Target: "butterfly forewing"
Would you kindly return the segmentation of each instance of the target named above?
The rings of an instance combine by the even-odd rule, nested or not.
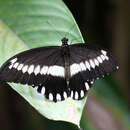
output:
[[[85,77],[86,81],[89,80],[95,80],[99,78],[105,76],[103,75],[108,74],[114,71],[118,68],[116,63],[112,56],[106,51],[104,49],[97,47],[93,45],[87,44],[75,44],[70,46],[70,67],[72,68],[71,73],[73,75],[77,74],[79,72],[85,72],[86,76]],[[75,65],[78,68],[76,72],[74,72],[75,70],[73,66]]]

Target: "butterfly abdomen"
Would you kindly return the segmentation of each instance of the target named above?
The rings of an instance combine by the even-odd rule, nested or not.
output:
[[[70,53],[69,46],[67,43],[65,46],[64,44],[61,48],[61,51],[64,61],[65,74],[65,78],[67,83],[67,85],[69,85],[70,73]]]

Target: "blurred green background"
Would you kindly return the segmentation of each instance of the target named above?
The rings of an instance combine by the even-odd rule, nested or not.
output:
[[[73,14],[80,28],[84,38],[88,42],[92,44],[93,43],[99,44],[110,50],[113,54],[118,62],[120,67],[119,71],[110,76],[105,77],[105,78],[95,82],[93,89],[89,92],[88,97],[81,122],[81,127],[85,130],[130,130],[130,96],[129,91],[130,93],[129,69],[128,69],[130,62],[129,54],[130,36],[130,0],[105,0],[107,1],[99,0],[81,0],[83,1],[75,0],[63,0],[69,8]],[[37,111],[33,108],[18,94],[8,86],[1,86],[0,89],[0,130],[53,130],[77,130],[77,127],[69,123],[49,120],[40,115]]]

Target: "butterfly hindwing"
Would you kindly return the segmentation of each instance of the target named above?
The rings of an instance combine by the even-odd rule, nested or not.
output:
[[[47,91],[45,92],[45,96],[49,99],[51,99],[52,95],[53,97],[53,101],[56,101],[54,102],[64,100],[68,97],[69,97],[69,91],[67,87],[67,85],[65,79],[64,79],[60,77],[48,76],[47,80],[44,84],[43,82],[43,86],[46,86]],[[51,98],[50,96],[51,94]],[[55,84],[57,85],[54,85]]]
[[[86,81],[85,82],[81,74],[82,73],[79,73],[75,75],[70,78],[70,91],[71,89],[70,94],[71,98],[73,98],[75,100],[79,100],[83,98],[86,94],[86,92],[90,89],[91,85],[91,83]]]

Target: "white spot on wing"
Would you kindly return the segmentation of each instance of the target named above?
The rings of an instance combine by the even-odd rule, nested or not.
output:
[[[60,101],[61,99],[61,97],[59,93],[58,94],[57,92],[56,99]]]
[[[97,77],[97,81],[99,78],[100,77]]]
[[[95,83],[93,82],[95,81],[91,81],[91,84]]]
[[[10,61],[12,64],[16,62],[17,60],[17,58],[15,58]]]
[[[71,76],[72,76],[80,72],[81,70],[80,65],[75,63],[70,66],[70,70]]]
[[[80,92],[80,96],[81,98],[84,97],[84,91],[82,89]]]
[[[52,93],[49,93],[49,100],[53,101],[53,97]]]
[[[71,98],[73,98],[73,91],[71,91]]]
[[[85,61],[86,66],[89,71],[90,71],[90,65],[88,61]]]
[[[28,65],[26,65],[22,68],[22,72],[25,73],[27,71],[28,67]]]
[[[89,90],[89,85],[86,81],[85,84],[86,90]]]
[[[9,67],[9,69],[12,69],[13,65],[12,63]]]
[[[104,62],[105,59],[105,56],[103,55],[100,56]]]
[[[55,65],[54,66],[50,66],[48,70],[48,73],[46,74],[49,74],[53,76],[65,77],[63,76],[65,76],[64,67],[59,66]]]
[[[66,100],[67,97],[67,93],[65,92],[64,91],[63,95]]]
[[[93,61],[91,60],[89,60],[90,64],[91,67],[94,68],[95,68],[95,65]]]
[[[24,64],[19,64],[19,66],[17,68],[18,71],[22,69],[23,65]]]
[[[99,55],[97,58],[97,59],[99,62],[100,63],[104,62],[103,61]]]
[[[78,99],[79,95],[78,97],[78,93],[79,92],[75,91],[75,99]]]
[[[102,54],[105,55],[107,54],[107,52],[103,50],[101,50]]]
[[[97,59],[94,59],[94,62],[96,66],[99,66],[99,63]]]
[[[32,65],[28,68],[28,72],[29,74],[33,73],[34,69],[34,65]]]
[[[45,87],[42,87],[41,92],[42,95],[46,94],[45,93]]]
[[[19,63],[17,62],[13,65],[13,68],[17,69],[16,68],[18,67]]]
[[[109,60],[109,57],[107,56],[104,57],[106,58],[104,59]]]
[[[39,72],[40,74],[40,65],[36,65],[38,66],[34,69],[34,73],[36,76]]]
[[[46,75],[48,70],[48,66],[43,66],[41,69],[40,73],[42,76],[42,74]]]
[[[84,63],[82,62],[81,61],[80,66],[82,71],[85,71],[86,69],[86,67]]]

